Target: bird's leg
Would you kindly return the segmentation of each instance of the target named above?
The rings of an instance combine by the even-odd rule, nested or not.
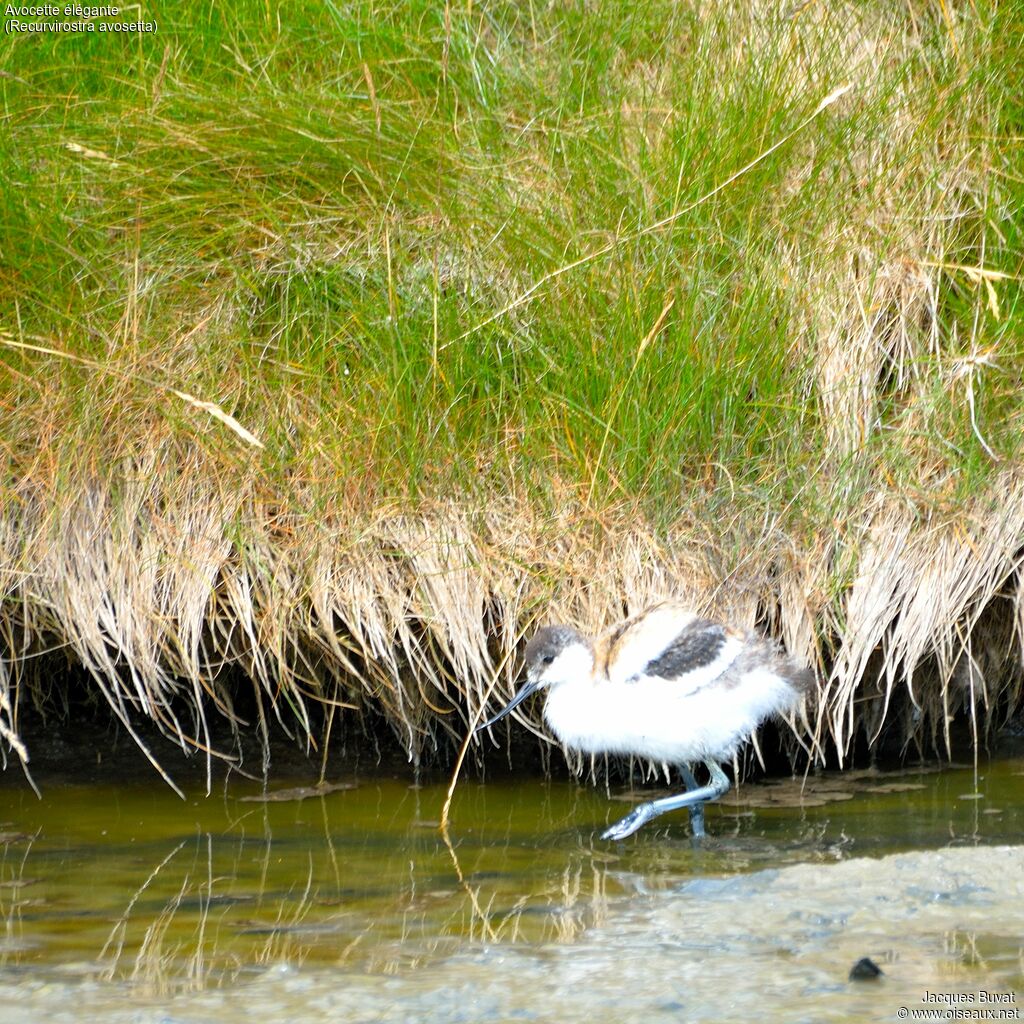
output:
[[[717,762],[707,761],[705,763],[711,777],[708,785],[691,789],[680,795],[667,797],[641,804],[621,820],[607,829],[602,835],[602,839],[622,840],[632,834],[652,819],[672,810],[699,805],[701,809],[701,818],[703,818],[703,803],[718,798],[730,789],[729,780]],[[683,774],[688,786],[693,780],[692,773]]]
[[[713,799],[718,799],[731,789],[731,784],[727,776],[719,763],[714,761],[706,761],[705,764],[710,774],[710,787],[715,791],[713,796],[707,798],[708,800]]]
[[[700,838],[705,835],[704,812],[704,803],[696,803],[689,806],[689,812],[691,827],[691,833],[694,838]],[[682,765],[680,769],[688,792],[696,791],[699,787],[694,776],[688,765]]]

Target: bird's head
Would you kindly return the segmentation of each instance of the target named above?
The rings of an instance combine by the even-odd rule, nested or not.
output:
[[[508,714],[530,695],[541,689],[552,688],[575,679],[589,675],[593,667],[594,652],[591,642],[574,628],[568,626],[556,625],[541,628],[528,643],[524,656],[526,671],[526,680],[509,703],[493,717],[478,727],[477,731],[490,727]]]

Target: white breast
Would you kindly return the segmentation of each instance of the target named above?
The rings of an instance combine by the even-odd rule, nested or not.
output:
[[[791,685],[773,672],[762,669],[749,672],[733,685],[709,685],[695,691],[692,687],[681,687],[679,681],[642,677],[634,682],[586,681],[568,683],[552,689],[545,705],[545,718],[559,740],[567,746],[589,753],[631,754],[676,764],[707,760],[728,760],[766,716],[790,708],[797,696]]]

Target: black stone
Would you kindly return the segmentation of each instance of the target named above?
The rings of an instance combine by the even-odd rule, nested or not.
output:
[[[849,972],[849,980],[854,981],[865,981],[876,980],[885,973],[869,957],[863,957],[856,962],[851,968]]]

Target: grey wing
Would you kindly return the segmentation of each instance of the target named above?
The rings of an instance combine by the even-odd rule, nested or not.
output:
[[[643,671],[644,675],[666,679],[678,679],[712,664],[721,657],[728,642],[725,627],[704,619],[696,619],[683,628],[680,632],[659,655],[648,662]]]

